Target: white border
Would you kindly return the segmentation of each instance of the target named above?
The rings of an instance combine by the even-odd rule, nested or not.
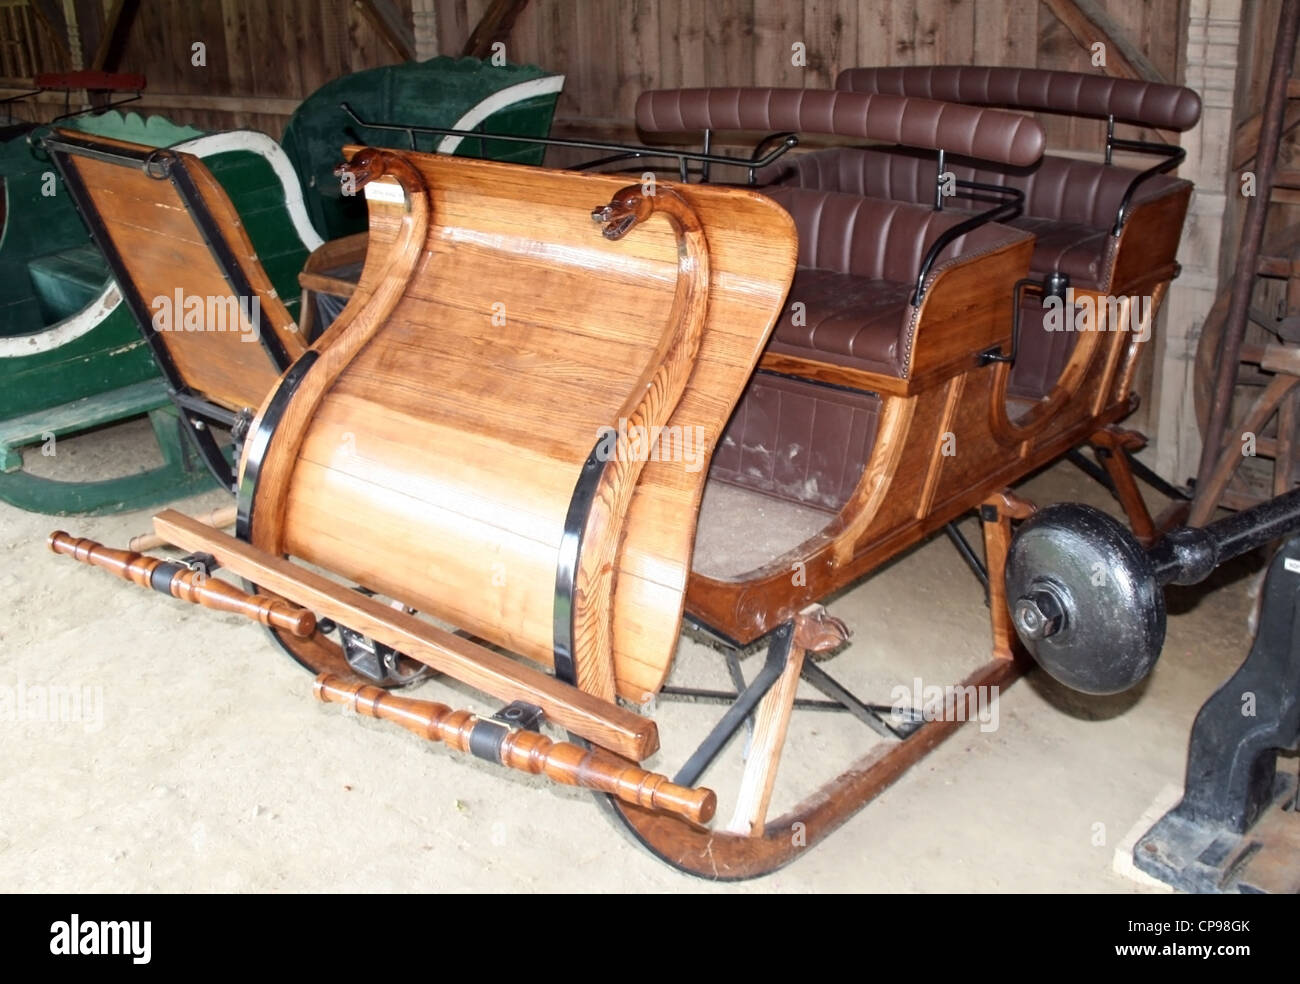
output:
[[[452,125],[451,129],[470,130],[498,111],[523,100],[541,95],[561,92],[566,78],[561,74],[540,77],[503,88],[480,101]],[[438,153],[453,154],[465,137],[447,135],[436,147]]]

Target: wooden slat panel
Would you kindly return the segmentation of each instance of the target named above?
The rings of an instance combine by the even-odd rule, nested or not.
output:
[[[174,187],[169,181],[152,179],[137,169],[86,158],[72,159],[144,304],[157,311],[156,298],[173,301],[176,289],[183,287],[185,300],[197,297],[203,302],[232,297],[232,292]],[[280,372],[241,318],[238,332],[212,330],[167,332],[160,334],[183,379],[197,391],[234,410],[258,406]],[[278,333],[291,357],[303,349],[302,342],[291,330],[293,323],[274,294],[230,203],[197,159],[185,155],[195,182],[236,256],[241,257],[246,275],[261,305],[259,331]],[[173,311],[173,329],[183,328],[183,311]]]
[[[605,425],[613,425],[668,326],[678,283],[677,239],[666,218],[654,217],[617,242],[606,240],[590,220],[591,209],[608,200],[626,179],[530,170],[414,156],[430,189],[432,222],[421,259],[380,334],[358,352],[317,408],[290,486],[281,541],[289,552],[546,664],[552,660],[554,591],[560,534],[579,471]],[[692,187],[684,190],[707,231],[711,277],[705,331],[689,386],[667,423],[693,438],[686,459],[647,462],[627,512],[614,594],[614,681],[621,696],[640,701],[657,690],[670,667],[709,449],[715,444],[783,299],[795,256],[790,219],[764,197],[743,190]],[[366,271],[385,263],[373,240]],[[492,304],[503,304],[505,324],[492,324]]]

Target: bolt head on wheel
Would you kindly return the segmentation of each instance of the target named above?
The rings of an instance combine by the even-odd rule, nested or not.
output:
[[[1146,553],[1122,524],[1102,511],[1076,503],[1046,507],[1022,524],[1013,541],[1007,559],[1005,583],[1014,626],[1023,644],[1050,675],[1072,689],[1093,694],[1116,694],[1136,684],[1152,670],[1163,645],[1166,622],[1163,592],[1156,580]]]
[[[1013,617],[1018,634],[1027,639],[1044,639],[1055,634],[1064,628],[1065,620],[1065,610],[1061,600],[1050,584],[1043,584],[1035,591],[1015,601],[1013,612]]]

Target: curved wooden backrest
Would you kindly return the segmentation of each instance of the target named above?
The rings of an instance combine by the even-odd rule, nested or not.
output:
[[[289,373],[254,425],[243,463],[241,534],[269,552],[291,554],[546,664],[594,694],[643,701],[661,686],[675,650],[698,508],[710,454],[767,340],[794,273],[797,240],[789,215],[756,192],[660,183],[652,196],[616,177],[558,172],[430,155],[351,149],[348,173],[365,186],[371,213],[371,243],[361,281],[343,314]],[[621,427],[633,439],[638,426],[669,428],[653,449],[606,436]],[[600,445],[621,451],[603,462]]]
[[[66,184],[120,285],[125,299],[171,382],[233,411],[258,407],[285,367],[305,349],[294,322],[265,273],[233,203],[199,158],[192,155],[61,129],[45,143],[62,171]]]

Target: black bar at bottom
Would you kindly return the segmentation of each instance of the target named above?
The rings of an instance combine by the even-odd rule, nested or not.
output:
[[[694,786],[707,768],[780,676],[789,655],[793,639],[793,623],[787,621],[771,633],[767,657],[764,665],[755,678],[730,707],[705,739],[673,778],[674,783],[685,786]]]

